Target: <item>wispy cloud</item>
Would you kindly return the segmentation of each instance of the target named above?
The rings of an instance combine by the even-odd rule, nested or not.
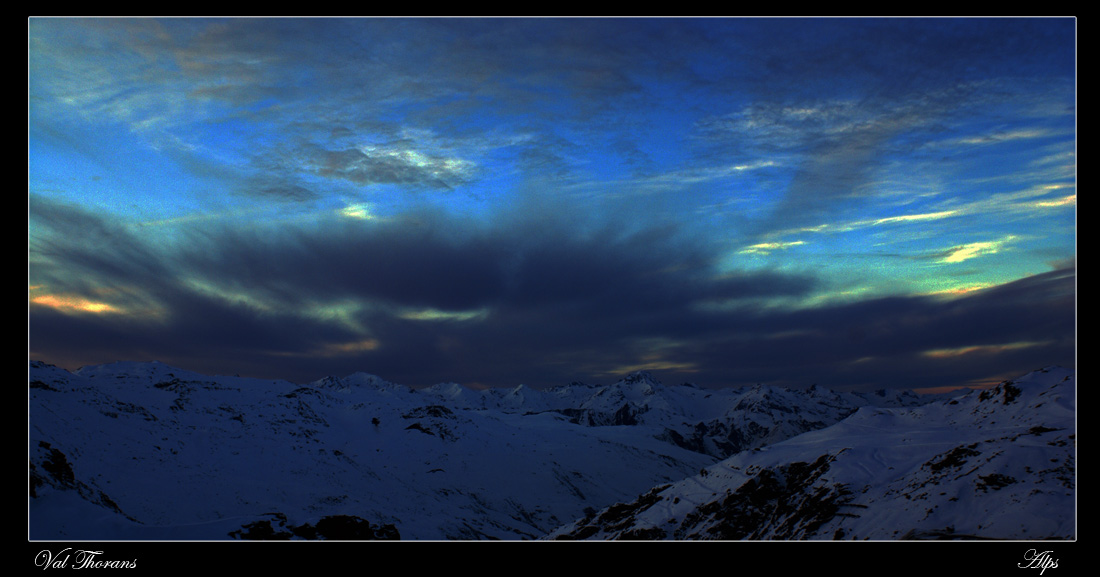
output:
[[[322,150],[316,151],[315,173],[323,176],[345,179],[357,184],[410,184],[449,189],[468,180],[475,169],[475,163],[462,159],[428,155],[413,148],[402,146],[366,146],[332,151]]]
[[[981,354],[990,355],[1024,348],[1041,346],[1051,344],[1046,342],[1016,342],[1012,343],[987,345],[977,345],[947,349],[937,349],[925,351],[923,354],[928,357],[935,358],[943,358],[960,357],[975,354]]]
[[[870,223],[874,226],[886,224],[912,222],[917,222],[942,219],[960,215],[959,210],[947,210],[928,213],[901,215],[876,219]],[[851,226],[858,226],[858,223]]]
[[[745,254],[767,254],[773,251],[787,249],[792,247],[806,244],[806,241],[792,241],[788,242],[776,242],[760,243],[743,248],[738,252]]]
[[[950,248],[943,252],[938,262],[945,263],[958,263],[979,257],[1000,252],[1016,238],[1015,236],[1010,236],[996,241],[986,241],[970,243]]]

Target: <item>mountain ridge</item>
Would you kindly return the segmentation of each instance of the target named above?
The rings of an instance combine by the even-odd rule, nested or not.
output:
[[[277,380],[203,375],[157,363],[111,363],[70,372],[38,361],[29,361],[30,538],[194,540],[352,535],[426,540],[540,539],[612,506],[721,468],[724,459],[749,458],[853,419],[916,408],[947,397],[920,397],[910,393],[858,395],[814,387],[798,390],[759,387],[722,389],[662,385],[651,373],[633,373],[610,385],[569,384],[544,390],[522,387],[476,391],[451,382],[416,390],[364,372],[299,384]],[[965,395],[989,397],[975,417],[986,427],[1014,403],[1003,403],[1019,384]],[[1074,476],[1073,463],[1062,463],[1060,471],[1043,473],[1048,478]]]
[[[1076,538],[1075,383],[1071,371],[1049,366],[989,389],[911,408],[864,407],[836,425],[739,454],[701,471],[698,475],[597,512],[552,533],[551,539],[718,539],[722,540],[807,539],[897,540],[904,539],[1072,539]],[[879,437],[874,443],[859,439],[870,431]]]

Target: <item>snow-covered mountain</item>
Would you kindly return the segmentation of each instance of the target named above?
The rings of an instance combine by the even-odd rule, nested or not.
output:
[[[392,526],[402,539],[531,539],[584,514],[586,507],[599,507],[699,470],[713,459],[625,429],[575,427],[560,413],[527,413],[449,408],[436,397],[362,373],[299,386],[285,381],[203,376],[158,364],[125,363],[85,368],[71,374],[50,365],[30,364],[30,461],[31,473],[30,534],[32,538],[223,539],[247,526],[284,532],[334,516],[356,517],[376,527]]]
[[[540,391],[521,385],[513,389],[489,389],[475,392],[454,383],[435,385],[419,392],[434,396],[447,406],[527,414],[553,412],[566,416],[572,423],[588,427],[611,426],[639,426],[646,430],[655,429],[658,438],[690,450],[720,458],[836,423],[863,406],[914,406],[928,401],[910,391],[880,391],[868,394],[837,393],[815,386],[805,389],[784,389],[758,385],[750,388],[701,389],[691,384],[664,386],[648,371],[638,371],[609,386],[588,385],[577,382]]]
[[[835,425],[735,455],[687,479],[652,489],[634,500],[613,505],[554,532],[549,539],[827,539],[876,540],[917,539],[1076,539],[1075,380],[1070,370],[1052,367],[979,391],[913,408],[865,407]]]
[[[931,400],[908,392],[883,391],[867,395],[834,392],[818,387],[794,391],[763,386],[710,390],[688,385],[664,386],[647,372],[633,373],[609,386],[573,384],[542,390],[525,387],[475,391],[452,382],[415,390],[363,372],[300,385],[284,381],[203,375],[155,363],[119,363],[88,367],[72,372],[32,360],[29,371],[30,539],[192,540],[265,538],[536,539],[545,536],[710,538],[731,536],[698,530],[669,531],[668,519],[647,527],[636,498],[649,502],[681,487],[711,487],[716,496],[770,470],[786,479],[784,455],[797,447],[826,456],[829,471],[866,452],[894,469],[868,463],[862,485],[843,477],[836,501],[853,502],[851,494],[905,493],[903,465],[911,469],[919,444],[892,438],[910,427],[909,439],[935,438],[937,448],[954,438],[962,449],[952,457],[995,454],[969,435],[1008,418],[992,416],[970,425],[958,411],[991,392],[974,392],[953,404],[919,406]],[[1036,438],[1072,433],[1073,393],[1062,393],[1060,404],[1069,415],[1069,425],[1036,424]],[[847,527],[846,532],[792,531],[791,537],[897,538]],[[1073,476],[1073,443],[1068,439],[1069,462],[1054,474],[1028,461],[1039,477]],[[678,500],[675,518],[687,524],[681,502],[705,503],[698,495]],[[869,435],[858,424],[869,419],[885,429]],[[895,530],[905,519],[875,518],[858,512]],[[608,511],[632,512],[611,524]],[[772,538],[784,533],[762,531],[750,538]],[[1018,486],[1032,483],[1022,472],[1015,472]],[[1005,484],[1001,477],[982,471],[995,485]],[[911,447],[897,455],[891,443]]]

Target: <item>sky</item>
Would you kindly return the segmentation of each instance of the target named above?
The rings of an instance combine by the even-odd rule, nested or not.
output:
[[[203,373],[280,378],[300,383],[362,371],[413,387],[453,381],[472,387],[612,383],[629,371],[648,370],[665,384],[827,386],[838,390],[986,386],[1047,365],[1076,364],[1076,20],[1071,18],[942,19],[726,18],[228,18],[29,18],[28,23],[28,357],[71,369],[90,364],[155,360]]]

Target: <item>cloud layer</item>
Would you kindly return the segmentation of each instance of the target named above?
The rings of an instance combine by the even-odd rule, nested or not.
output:
[[[155,359],[199,370],[309,380],[363,369],[414,386],[449,380],[495,386],[608,380],[637,367],[711,386],[762,382],[870,387],[980,383],[1050,363],[1073,364],[1075,352],[1076,168],[1075,20],[1053,19],[99,19],[31,19],[29,27],[29,346],[31,355],[67,366],[123,359]]]
[[[310,232],[279,236],[225,228],[183,244],[183,250],[159,250],[90,214],[37,199],[35,218],[61,224],[54,242],[37,249],[81,265],[63,276],[81,280],[73,286],[49,279],[59,293],[85,294],[94,285],[113,308],[130,313],[74,312],[31,303],[30,351],[49,350],[62,359],[155,358],[213,370],[233,366],[259,374],[307,380],[367,368],[410,384],[427,385],[444,376],[469,383],[550,385],[571,380],[608,380],[633,367],[646,367],[683,379],[715,384],[773,381],[788,384],[929,386],[941,379],[959,383],[986,377],[1006,359],[1072,363],[1075,345],[1075,270],[1059,270],[956,298],[919,296],[878,298],[818,307],[765,307],[780,297],[796,301],[814,292],[822,282],[812,276],[765,271],[718,274],[713,266],[717,256],[687,242],[675,231],[574,230],[566,219],[541,220],[536,228],[509,222],[476,234],[442,214],[420,215],[420,226],[392,223],[364,227],[357,221],[332,221]],[[98,233],[77,238],[62,234],[70,228]]]

